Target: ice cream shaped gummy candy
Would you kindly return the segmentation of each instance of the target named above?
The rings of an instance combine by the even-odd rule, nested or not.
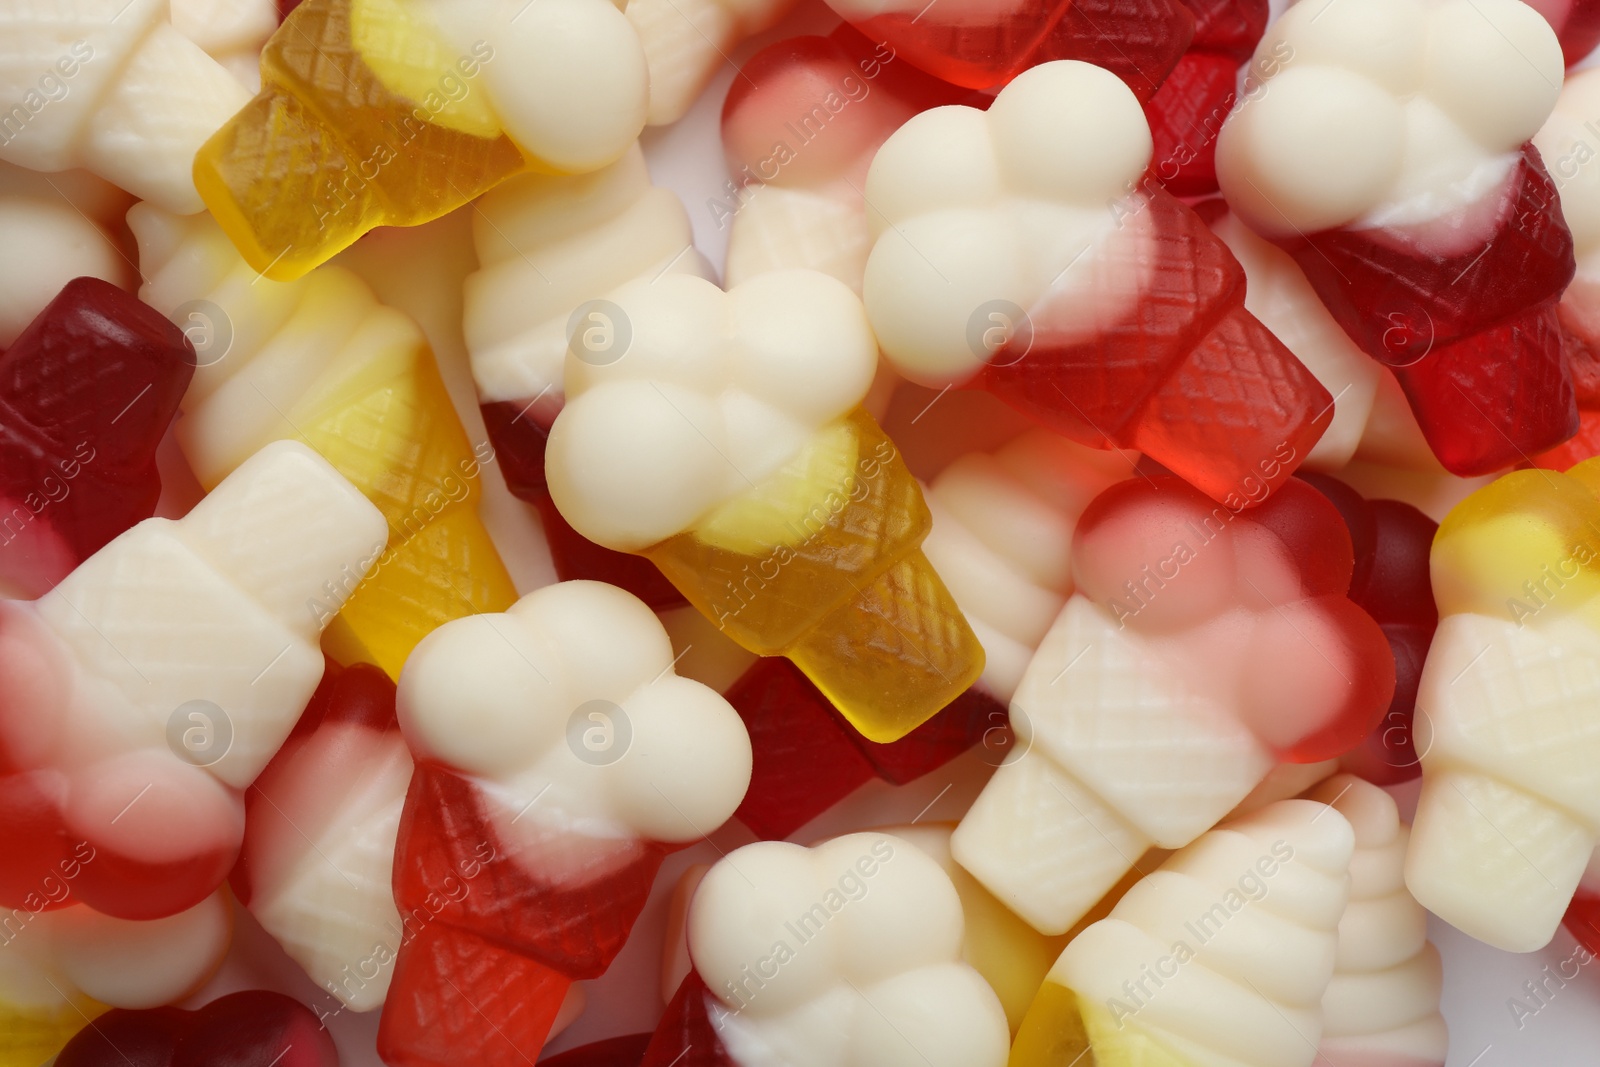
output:
[[[1350,822],[1356,845],[1350,863],[1350,898],[1338,928],[1338,947],[1333,975],[1323,999],[1323,1034],[1317,1062],[1336,1067],[1443,1067],[1448,1043],[1445,1022],[1439,1011],[1443,969],[1437,949],[1426,939],[1426,912],[1404,885],[1403,867],[1410,829],[1400,820],[1394,800],[1380,788],[1352,775],[1338,775],[1322,783],[1307,799],[1329,804]]]
[[[1516,471],[1475,492],[1446,516],[1434,541],[1430,566],[1440,620],[1419,684],[1417,749],[1422,758],[1423,780],[1406,866],[1406,883],[1423,906],[1472,936],[1510,951],[1531,951],[1548,943],[1600,838],[1600,756],[1592,723],[1600,678],[1600,628],[1594,595],[1600,588],[1600,462],[1590,460],[1563,474],[1540,470]]]
[[[794,0],[627,0],[623,11],[637,33],[647,61],[649,73],[649,104],[647,120],[649,125],[671,124],[683,117],[737,43],[776,24],[794,5]]]
[[[193,374],[194,356],[179,329],[131,295],[96,277],[71,280],[0,356],[0,595],[39,597],[111,539],[154,512],[161,488],[154,455]]]
[[[109,915],[133,919],[158,918],[191,907],[219,886],[234,861],[244,827],[242,794],[288,735],[323,671],[316,642],[325,617],[312,608],[328,581],[352,572],[358,581],[374,545],[384,541],[382,516],[324,461],[301,444],[279,441],[247,460],[180,520],[148,519],[116,538],[37,601],[0,603],[0,677],[6,678],[6,700],[0,707],[0,845],[9,860],[0,874],[0,905],[15,906],[73,851],[86,844],[96,854],[72,882],[72,897]]]
[[[871,159],[883,142],[912,115],[932,107],[969,100],[972,96],[925,74],[898,58],[893,49],[844,24],[827,36],[798,36],[771,44],[744,63],[723,104],[721,129],[731,177],[723,196],[708,203],[719,228],[729,228],[726,280],[730,286],[771,269],[811,268],[832,275],[859,292],[871,240],[863,191]]]
[[[1330,419],[1332,397],[1244,306],[1245,276],[1239,264],[1196,214],[1153,183],[1137,186],[1151,159],[1151,136],[1136,99],[1121,82],[1089,64],[1062,62],[1030,69],[1002,92],[986,113],[963,107],[940,108],[915,116],[886,142],[873,162],[865,190],[876,238],[865,273],[864,300],[883,352],[901,374],[925,386],[983,388],[1052,430],[1094,447],[1142,451],[1218,500],[1245,499],[1277,485],[1302,461]]]
[[[1194,1067],[1226,1064],[1253,1067],[1309,1067],[1320,1059],[1315,1044],[1322,1030],[1322,1001],[1335,967],[1341,916],[1346,910],[1355,835],[1341,813],[1320,803],[1288,799],[1209,831],[1133,886],[1104,919],[1081,931],[1061,954],[1037,996],[1012,1051],[1010,1067],[1054,1067],[1092,1051],[1093,1063],[1109,1066]]]
[[[840,282],[815,271],[778,271],[757,276],[725,293],[704,279],[672,273],[627,284],[610,295],[629,345],[602,361],[569,352],[565,370],[567,401],[551,432],[545,467],[553,500],[576,531],[606,547],[645,555],[729,638],[760,655],[786,655],[870,740],[889,742],[907,734],[960,694],[983,669],[982,649],[920,547],[931,521],[919,487],[892,443],[860,405],[873,375],[877,348],[858,299]]]
[[[900,785],[927,774],[977,744],[984,745],[991,764],[1006,759],[1012,739],[1006,710],[1020,677],[1072,588],[1070,550],[1077,518],[1100,490],[1133,473],[1134,458],[1085,448],[1043,430],[1033,430],[995,452],[962,456],[938,475],[925,495],[934,521],[923,549],[985,649],[984,673],[969,689],[909,734],[887,745],[872,742],[850,727],[808,681],[785,660],[758,660],[726,693],[750,731],[754,753],[753,780],[737,815],[762,838],[784,838],[875,776]]]
[[[198,45],[241,83],[252,91],[260,86],[260,50],[279,24],[279,12],[276,0],[172,0],[172,22],[178,31]]]
[[[340,662],[371,661],[395,677],[415,642],[443,622],[473,612],[499,610],[514,601],[516,591],[477,513],[478,471],[494,455],[490,445],[469,443],[421,330],[408,317],[378,302],[363,281],[334,265],[292,283],[270,282],[246,265],[210,217],[176,218],[139,204],[129,215],[140,249],[144,299],[190,331],[200,364],[184,402],[176,437],[202,485],[213,486],[260,446],[279,438],[305,440],[377,505],[387,522],[389,551],[375,538],[364,557],[376,573],[357,590],[360,572],[333,581],[317,602],[329,628],[324,647]]]
[[[811,848],[779,842],[756,843],[734,851],[709,871],[691,901],[688,919],[689,953],[693,967],[662,1018],[644,1061],[645,1067],[667,1067],[677,1056],[680,1067],[816,1067],[869,1063],[886,1067],[1000,1067],[1005,1061],[1009,1033],[1001,1003],[976,970],[962,961],[964,923],[961,899],[937,861],[906,841],[881,832],[850,834]]]
[[[232,924],[231,909],[223,893],[214,893],[191,908],[164,918],[143,921],[111,918],[81,904],[57,905],[70,897],[72,881],[98,856],[87,846],[61,863],[35,890],[35,898],[8,912],[0,929],[0,1062],[7,1067],[34,1067],[59,1052],[66,1041],[108,1007],[136,1010],[151,1008],[189,996],[212,975],[228,950]]]
[[[657,607],[682,603],[682,598],[648,560],[604,549],[576,533],[551,503],[545,477],[546,437],[564,402],[563,369],[569,350],[583,360],[604,362],[624,355],[629,342],[627,324],[619,322],[606,295],[628,281],[653,279],[669,270],[709,276],[709,268],[694,247],[687,213],[673,192],[652,185],[637,145],[613,165],[585,175],[526,174],[510,180],[479,200],[472,217],[480,268],[464,284],[464,331],[484,420],[510,491],[538,508],[559,578],[597,579],[625,588]]]
[[[958,862],[1043,933],[1065,932],[1152,846],[1180,849],[1222,819],[1281,760],[1312,764],[1349,750],[1369,732],[1393,695],[1394,661],[1380,629],[1348,596],[1353,565],[1350,537],[1328,498],[1294,479],[1256,509],[1231,513],[1172,477],[1124,481],[1101,494],[1080,518],[1071,559],[1076,588],[1030,663],[1012,700],[1011,716],[1020,752],[997,771],[957,829],[952,846]]]
[[[0,162],[0,223],[9,238],[0,249],[0,348],[8,347],[68,282],[81,277],[97,277],[121,288],[130,288],[136,274],[118,239],[123,217],[134,198],[83,170],[49,175]]]
[[[233,77],[172,25],[168,0],[44,0],[40,3],[7,6],[0,23],[9,45],[0,66],[0,98],[12,103],[0,117],[0,160],[47,172],[82,168],[168,210],[189,214],[203,208],[190,174],[195,152],[247,99],[247,92]]]
[[[1514,0],[1340,0],[1298,3],[1270,28],[1256,55],[1292,53],[1228,121],[1218,141],[1217,164],[1222,191],[1239,219],[1292,254],[1339,324],[1367,354],[1393,368],[1437,457],[1460,476],[1489,473],[1563,441],[1578,428],[1571,382],[1563,360],[1555,305],[1574,272],[1573,247],[1554,187],[1537,150],[1529,143],[1556,103],[1563,63],[1554,32],[1533,9]]]
[[[237,898],[316,983],[353,1011],[367,1011],[383,1005],[398,948],[424,917],[403,922],[394,902],[392,874],[396,835],[413,765],[395,717],[395,685],[380,669],[364,663],[343,669],[331,663],[293,733],[247,793],[245,834],[239,862],[229,878]]]
[[[340,1059],[332,1037],[310,1008],[281,993],[257,989],[235,992],[212,1001],[196,1012],[170,1007],[106,1013],[69,1043],[55,1062],[58,1067],[158,1067],[205,1067],[217,1064],[269,1064],[273,1067],[339,1067]]]
[[[1150,176],[1178,196],[1204,196],[1217,192],[1214,158],[1216,139],[1228,115],[1240,98],[1240,68],[1249,62],[1265,30],[1269,15],[1269,0],[1183,0],[1195,15],[1195,36],[1155,95],[1144,101],[1144,111],[1150,124],[1154,149]],[[1261,82],[1253,67],[1245,72],[1243,92],[1248,95]],[[1260,61],[1267,71],[1282,58],[1272,55]]]
[[[1000,6],[977,0],[952,0],[927,9],[910,0],[829,0],[830,7],[867,37],[885,44],[905,61],[945,81],[976,90],[1004,85],[1029,67],[1055,60],[1082,60],[1112,71],[1143,100],[1149,99],[1188,46],[1195,29],[1195,17],[1182,0],[1012,0]]]
[[[379,1034],[379,1050],[388,1062],[453,1065],[465,1056],[494,1067],[534,1060],[571,982],[596,977],[610,965],[642,909],[662,857],[718,827],[733,811],[749,780],[749,744],[736,715],[718,693],[673,673],[673,651],[662,625],[643,603],[619,589],[596,582],[565,582],[530,593],[504,614],[476,615],[444,625],[419,644],[399,682],[400,725],[417,762],[401,822],[394,870],[396,902],[404,916],[429,916],[400,950]]]
[[[570,174],[597,169],[619,158],[638,135],[647,116],[648,72],[638,37],[618,7],[603,0],[562,0],[530,6],[513,0],[445,0],[428,4],[397,0],[307,0],[292,11],[262,52],[262,91],[208,140],[194,161],[194,182],[212,212],[251,266],[275,279],[292,280],[324,261],[377,225],[414,225],[441,216],[527,168]]]

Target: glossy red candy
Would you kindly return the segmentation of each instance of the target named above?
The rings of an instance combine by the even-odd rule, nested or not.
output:
[[[1343,768],[1381,786],[1416,778],[1422,771],[1414,743],[1416,698],[1422,667],[1438,621],[1429,572],[1430,551],[1437,524],[1411,505],[1392,500],[1367,500],[1341,481],[1326,475],[1302,472],[1301,476],[1334,502],[1350,531],[1356,559],[1349,596],[1379,624],[1395,658],[1395,693],[1383,718],[1360,745],[1343,756]]]
[[[549,405],[520,405],[502,401],[480,405],[486,429],[509,490],[518,498],[538,508],[556,574],[560,580],[590,579],[622,587],[657,609],[685,604],[683,597],[647,558],[607,549],[581,536],[561,515],[550,499],[544,474],[544,455],[549,429],[559,409],[551,410]]]
[[[649,1032],[612,1038],[579,1047],[541,1061],[540,1067],[640,1067],[647,1048],[654,1036]]]
[[[1180,0],[1026,0],[1001,12],[979,0],[942,0],[932,4],[912,0],[896,5],[837,0],[835,10],[870,39],[883,42],[912,64],[952,84],[976,89],[998,88],[1029,67],[1054,60],[1075,59],[1105,67],[1123,79],[1142,101],[1150,97],[1187,47],[1194,31],[1194,17]]]
[[[996,753],[996,760],[1003,756],[1010,738],[1006,708],[975,686],[901,740],[886,745],[870,742],[851,727],[807,678],[785,658],[763,658],[749,668],[724,694],[744,721],[751,739],[753,759],[751,784],[736,814],[739,819],[762,839],[784,839],[867,782],[877,777],[897,785],[907,783],[935,770],[980,742]]]
[[[180,329],[138,299],[103,280],[88,277],[71,280],[0,358],[0,593],[32,599],[49,590],[79,563],[122,532],[153,513],[161,489],[154,454],[193,375],[195,358]]]
[[[1196,26],[1193,41],[1155,94],[1145,102],[1145,113],[1151,128],[1154,147],[1150,175],[1178,196],[1207,196],[1218,191],[1215,164],[1216,137],[1238,99],[1239,69],[1250,59],[1265,30],[1269,13],[1268,0],[1185,0],[1195,16]],[[1253,84],[1247,79],[1244,90],[1248,95]]]
[[[1569,69],[1587,57],[1600,43],[1600,0],[1528,0],[1529,4],[1545,16],[1555,30],[1562,49],[1566,65]]]
[[[727,1012],[712,996],[697,972],[692,970],[685,978],[660,1019],[640,1067],[741,1067],[723,1046],[710,1011]]]
[[[1530,143],[1505,190],[1494,235],[1487,245],[1446,257],[1423,257],[1413,248],[1351,229],[1331,230],[1283,242],[1343,329],[1367,354],[1392,367],[1435,454],[1450,472],[1469,477],[1509,467],[1570,438],[1578,430],[1578,412],[1555,305],[1575,272],[1573,245],[1554,187],[1537,150]]]
[[[250,990],[223,996],[195,1012],[168,1007],[138,1011],[116,1009],[98,1017],[68,1043],[55,1060],[56,1067],[337,1067],[340,1061],[334,1042],[310,1008],[277,992]]]
[[[394,880],[395,902],[416,936],[400,950],[378,1035],[379,1053],[391,1067],[455,1066],[466,1048],[481,1067],[515,1067],[535,1060],[572,981],[600,976],[620,950],[639,915],[668,846],[640,841],[621,857],[611,857],[606,872],[572,887],[540,882],[519,859],[514,845],[502,839],[484,806],[495,802],[466,780],[441,765],[419,761],[408,792],[397,841]],[[465,884],[465,893],[447,893],[444,887]]]
[[[1219,502],[1247,507],[1287,480],[1332,420],[1332,396],[1274,335],[1244,308],[1244,269],[1195,212],[1158,187],[1146,192],[1151,238],[1148,242],[1113,242],[1108,246],[1148,258],[1150,279],[1129,319],[1090,338],[1063,343],[1052,340],[1049,308],[1031,309],[1033,331],[1027,351],[1014,358],[1001,348],[973,381],[1041,424],[1092,447],[1121,447],[1144,453]]]
[[[1580,887],[1575,894],[1563,918],[1563,926],[1590,952],[1600,956],[1600,896]]]
[[[1534,456],[1528,466],[1565,472],[1580,462],[1600,454],[1600,409],[1580,409],[1579,429],[1573,437],[1554,448]]]

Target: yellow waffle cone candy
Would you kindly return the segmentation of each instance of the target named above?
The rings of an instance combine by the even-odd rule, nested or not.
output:
[[[78,997],[73,1003],[45,1009],[24,1008],[0,1002],[0,1067],[36,1067],[50,1061],[76,1033],[109,1008],[86,997]]]
[[[643,125],[647,80],[642,48],[624,16],[605,0],[558,0],[537,10],[519,3],[440,5],[411,0],[308,0],[293,11],[262,51],[262,91],[207,141],[194,159],[194,180],[201,197],[251,266],[276,280],[296,279],[378,225],[415,225],[441,216],[527,168],[576,173],[596,169],[621,156]]]
[[[300,439],[317,451],[376,505],[389,525],[388,547],[373,545],[371,574],[306,605],[321,622],[354,589],[338,619],[327,627],[325,649],[341,662],[370,661],[395,677],[415,643],[443,622],[470,614],[503,610],[516,600],[513,585],[476,512],[480,466],[494,456],[486,444],[476,453],[457,417],[423,334],[409,318],[379,303],[363,283],[341,267],[328,266],[290,284],[257,277],[207,217],[177,218],[140,206],[131,213],[147,284],[141,295],[207,343],[196,346],[200,364],[185,402],[178,438],[201,484],[209,488],[261,446],[276,439]]]
[[[865,737],[884,744],[904,736],[964,691],[983,671],[983,651],[947,589],[919,548],[932,522],[920,489],[890,440],[867,412],[859,408],[816,435],[820,446],[806,449],[786,466],[722,506],[693,529],[647,550],[646,554],[702,612],[741,645],[760,654],[789,656]]]

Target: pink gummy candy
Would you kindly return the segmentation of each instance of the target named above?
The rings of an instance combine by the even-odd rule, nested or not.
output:
[[[1218,191],[1215,164],[1216,137],[1238,99],[1238,72],[1253,53],[1265,31],[1269,13],[1268,0],[1185,0],[1195,17],[1195,38],[1154,96],[1145,102],[1145,113],[1151,128],[1154,147],[1150,175],[1177,196],[1206,196]],[[1247,75],[1245,93],[1251,92],[1251,81]]]
[[[98,1017],[69,1041],[55,1060],[56,1067],[338,1067],[340,1061],[334,1042],[310,1008],[280,993],[251,989],[224,996],[193,1012],[167,1007],[139,1011],[116,1009]]]
[[[1005,706],[975,685],[904,738],[887,745],[864,739],[789,660],[777,657],[758,660],[724,694],[743,719],[752,741],[753,761],[751,784],[736,814],[743,823],[763,839],[784,839],[874,777],[902,785],[928,774],[981,742],[997,762],[1008,752],[1011,737]]]
[[[1379,624],[1394,656],[1396,682],[1394,695],[1380,722],[1358,747],[1343,756],[1344,769],[1382,786],[1416,778],[1422,771],[1414,741],[1416,700],[1422,667],[1439,620],[1429,573],[1430,550],[1438,525],[1413,506],[1399,501],[1382,499],[1368,501],[1344,483],[1327,475],[1301,472],[1300,476],[1335,503],[1351,535],[1355,561],[1349,596]]]
[[[1556,307],[1575,270],[1572,236],[1561,214],[1556,190],[1535,147],[1524,145],[1520,162],[1500,191],[1494,233],[1486,245],[1448,256],[1426,256],[1389,231],[1330,230],[1282,241],[1341,326],[1362,349],[1394,371],[1436,456],[1450,472],[1469,477],[1505,468],[1566,441],[1578,430],[1578,412]]]
[[[890,10],[853,1],[835,5],[841,14],[871,40],[885,42],[912,64],[948,82],[973,89],[1000,87],[1028,67],[1055,60],[1080,60],[1100,65],[1118,76],[1143,100],[1149,99],[1186,48],[1194,32],[1194,17],[1180,0],[1029,0],[1000,12],[968,0],[946,0],[947,6],[910,4]]]
[[[70,281],[0,358],[0,589],[12,596],[34,598],[49,590],[74,567],[119,534],[153,513],[161,489],[154,454],[192,377],[196,358],[180,330],[150,307],[106,281],[86,277]]]

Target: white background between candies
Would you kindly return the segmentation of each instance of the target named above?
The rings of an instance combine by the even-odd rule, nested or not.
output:
[[[1500,953],[1430,918],[1429,934],[1444,958],[1443,1012],[1451,1029],[1448,1067],[1592,1067],[1600,1064],[1600,958],[1588,963],[1564,927],[1543,951],[1522,955]],[[473,441],[485,440],[461,337],[460,280],[475,267],[468,207],[423,228],[376,231],[339,259],[367,279],[383,299],[412,313],[427,331],[458,409]],[[687,116],[669,128],[647,130],[642,141],[652,179],[681,197],[693,224],[696,246],[721,272],[728,234],[707,202],[725,199],[726,170],[720,140],[720,110],[737,66],[771,42],[800,34],[828,32],[839,20],[817,0],[806,0],[777,28],[740,45]],[[733,821],[705,842],[669,857],[629,942],[604,977],[584,984],[589,1006],[573,1025],[548,1045],[547,1054],[615,1035],[652,1030],[661,1011],[660,961],[668,901],[679,876],[692,863],[708,864],[754,838]],[[272,988],[295,996],[325,1016],[346,1067],[381,1067],[374,1048],[379,1013],[351,1014],[312,983],[242,909],[237,909],[234,949],[215,978],[184,1007],[197,1007],[235,989]],[[957,820],[976,796],[989,770],[979,749],[902,788],[875,780],[793,836],[803,842],[871,826]],[[484,517],[521,593],[556,580],[531,509],[512,499],[491,464],[484,476]],[[200,493],[170,438],[161,451],[164,515],[183,514]],[[1408,820],[1417,796],[1414,781],[1393,791]],[[1274,18],[1287,0],[1272,0]],[[1544,988],[1536,1000],[1526,985]]]

